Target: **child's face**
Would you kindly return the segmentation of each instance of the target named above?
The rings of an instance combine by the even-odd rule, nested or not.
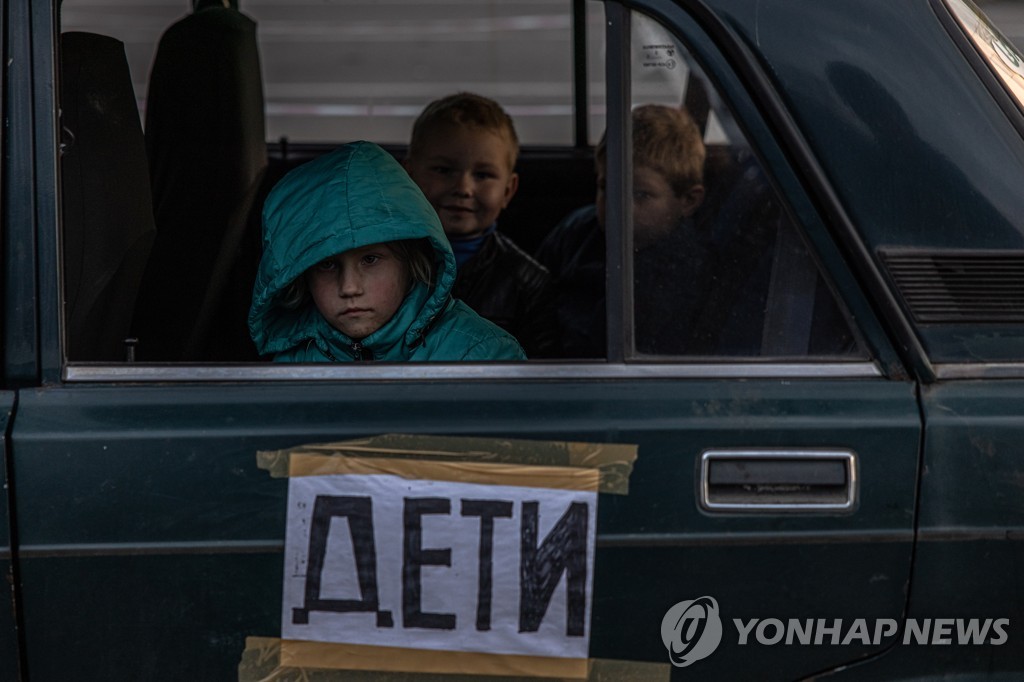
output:
[[[680,196],[676,194],[666,177],[660,172],[646,165],[636,165],[633,170],[633,235],[635,248],[642,248],[653,243],[666,236],[685,218],[691,216],[702,201],[704,191],[702,185],[694,185]],[[597,180],[597,197],[596,204],[598,220],[603,229],[605,222],[605,178],[603,173],[599,173]]]
[[[510,148],[503,136],[489,130],[452,126],[447,126],[434,130],[424,142],[416,157],[411,157],[405,161],[406,169],[437,212],[448,237],[464,239],[479,236],[495,221],[500,213],[508,204],[517,189],[518,178],[510,167]]]
[[[346,251],[320,262],[305,272],[307,285],[318,310],[333,327],[355,341],[361,340],[379,329],[390,320],[404,299],[410,284],[409,267],[398,259],[387,244],[381,243]]]

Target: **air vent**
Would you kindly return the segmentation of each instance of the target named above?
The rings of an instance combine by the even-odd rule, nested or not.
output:
[[[904,300],[918,323],[947,324],[971,323],[1024,324],[1024,251],[990,252],[962,251],[923,252],[916,250],[880,250],[881,255]]]

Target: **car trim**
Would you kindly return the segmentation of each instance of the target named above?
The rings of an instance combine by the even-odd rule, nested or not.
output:
[[[977,363],[955,364],[940,364],[935,366],[937,378],[941,380],[970,379],[1024,379],[1024,363],[1005,362],[1007,363]]]
[[[811,531],[800,531],[771,535],[761,532],[733,533],[701,533],[599,534],[595,542],[599,548],[667,547],[803,544],[859,544],[867,542],[912,542],[913,530],[893,530],[830,533]],[[101,543],[63,543],[28,545],[19,548],[19,557],[31,559],[114,556],[205,555],[242,554],[281,554],[284,550],[284,541],[276,539],[257,539],[253,540],[182,542]]]
[[[871,542],[900,543],[913,542],[914,534],[910,528],[903,530],[885,530],[840,532],[796,531],[772,535],[764,532],[718,533],[695,533],[685,532],[641,534],[637,533],[599,534],[596,541],[598,548],[675,547],[822,544],[859,544]],[[33,559],[105,556],[184,555],[257,554],[281,554],[284,549],[284,541],[276,539],[220,540],[200,542],[164,542],[25,545],[19,548],[19,557]],[[977,528],[944,527],[919,530],[918,539],[924,542],[954,542],[987,540],[1024,542],[1024,527]],[[5,548],[0,548],[0,559],[6,558]]]
[[[843,544],[913,542],[914,534],[912,529],[898,530],[842,531],[837,532],[797,531],[770,535],[764,532],[710,533],[603,534],[597,536],[597,546],[603,548],[727,546],[817,544]],[[918,530],[918,540],[922,542],[1024,541],[1024,527],[932,527]]]
[[[283,553],[285,541],[267,539],[262,540],[177,542],[105,543],[82,543],[25,545],[19,548],[19,557],[32,559],[101,556],[183,555],[260,554],[268,553],[275,554]]]
[[[954,542],[977,541],[1024,541],[1024,527],[945,527],[920,528],[918,532],[918,539],[923,542]]]
[[[909,528],[905,530],[887,530],[840,532],[797,531],[771,535],[763,532],[717,533],[667,533],[645,534],[616,534],[598,535],[597,546],[603,548],[672,547],[727,546],[818,544],[852,544],[890,542],[908,543],[913,541],[913,531]]]
[[[606,97],[606,179],[605,208],[606,334],[606,356],[610,362],[619,363],[633,353],[634,297],[633,259],[625,255],[633,252],[632,154],[631,115],[631,11],[616,2],[605,3],[606,50],[605,69]]]
[[[125,383],[261,381],[341,381],[418,380],[570,380],[715,378],[721,379],[780,378],[822,379],[881,378],[883,374],[873,362],[781,363],[621,364],[599,363],[549,364],[541,362],[525,364],[443,364],[435,363],[413,364],[278,364],[272,363],[252,365],[68,365],[64,371],[64,381],[71,383]]]

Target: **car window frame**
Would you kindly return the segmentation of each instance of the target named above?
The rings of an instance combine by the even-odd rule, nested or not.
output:
[[[58,150],[55,60],[56,24],[54,2],[11,3],[6,9],[4,109],[6,129],[3,184],[4,260],[4,379],[6,387],[59,383],[62,367],[59,223]]]
[[[613,124],[612,115],[625,122],[629,116],[630,55],[628,49],[607,49],[609,55],[619,55],[619,59],[606,59],[609,126],[609,185],[618,191],[608,193],[608,223],[613,226],[608,240],[609,329],[621,329],[621,335],[610,335],[607,359],[589,362],[535,360],[526,363],[358,365],[277,365],[273,363],[159,364],[120,364],[67,362],[62,351],[57,351],[58,381],[73,383],[119,383],[259,381],[335,381],[424,380],[454,378],[476,381],[509,379],[524,380],[571,378],[583,380],[705,377],[730,378],[779,377],[796,378],[878,377],[904,375],[892,349],[885,340],[864,346],[868,358],[823,358],[679,357],[632,360],[632,292],[622,285],[632,281],[630,260],[622,255],[630,252],[631,233],[627,206],[631,206],[631,168],[621,160],[631,158],[629,136],[622,134],[624,126]],[[606,38],[610,47],[628,45],[630,7],[611,1],[604,3],[607,13]],[[663,24],[673,24],[657,6],[646,8],[645,13]],[[690,30],[702,31],[694,17],[673,5],[674,12],[685,18]],[[573,100],[587,99],[585,90],[576,92]],[[711,43],[721,61],[718,44]],[[867,310],[867,303],[861,300],[860,307]],[[857,336],[869,333],[860,328]],[[587,0],[573,0],[574,6]],[[844,291],[853,280],[849,276]],[[680,35],[687,45],[689,37]]]
[[[675,36],[715,92],[715,99],[721,102],[734,126],[764,171],[775,195],[781,202],[816,269],[845,320],[859,351],[869,359],[885,357],[884,366],[894,367],[890,348],[866,342],[867,333],[854,321],[866,315],[852,311],[821,255],[821,249],[833,245],[821,240],[812,240],[790,200],[795,194],[781,186],[762,147],[766,147],[764,135],[760,142],[732,106],[738,99],[720,91],[719,79],[714,77],[715,68],[708,64],[694,50],[694,34],[684,35],[674,28],[671,15],[676,15],[675,27],[690,25],[696,32],[714,27],[718,37],[726,40],[711,45],[712,52],[728,46],[733,48],[735,75],[745,77],[750,96],[756,94],[769,99],[778,107],[778,97],[761,72],[756,70],[756,60],[742,50],[742,44],[733,32],[702,4],[690,2],[669,3],[654,0],[631,3],[627,6],[611,1],[603,3],[609,9],[606,24],[606,52],[619,58],[606,58],[606,79],[608,95],[606,222],[607,302],[607,330],[622,330],[619,335],[608,334],[607,361],[612,362],[641,363],[723,363],[734,364],[843,362],[842,356],[770,357],[714,355],[707,356],[677,355],[658,357],[639,354],[635,348],[634,320],[633,259],[621,257],[632,252],[632,163],[632,138],[630,134],[632,83],[632,12],[641,13]],[[858,286],[848,280],[842,287],[847,291],[859,290]],[[745,119],[760,122],[760,113],[753,116],[749,110]],[[806,146],[796,131],[796,140],[808,154]],[[787,118],[788,129],[795,131],[795,124]],[[846,361],[855,362],[864,358],[851,356]],[[843,265],[832,257],[833,268]],[[821,174],[819,179],[827,190],[827,182]],[[814,167],[812,160],[804,163],[804,167]]]

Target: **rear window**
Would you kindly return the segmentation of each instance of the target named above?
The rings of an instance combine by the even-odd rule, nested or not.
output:
[[[565,145],[573,142],[573,101],[572,3],[567,0],[535,0],[525,4],[483,0],[460,4],[457,11],[432,3],[320,2],[292,3],[246,0],[238,8],[256,22],[263,76],[268,140],[288,139],[293,142],[327,142],[364,139],[384,144],[406,144],[412,123],[424,106],[440,94],[468,90],[500,101],[516,123],[521,142],[530,145]],[[65,0],[61,7],[62,30],[102,33],[123,40],[141,112],[145,113],[145,100],[154,50],[164,30],[191,10],[185,1],[112,5],[94,0]],[[598,99],[589,128],[598,136],[604,125],[602,44],[590,44],[590,90]],[[599,3],[588,3],[588,34],[603,38],[603,12]]]

